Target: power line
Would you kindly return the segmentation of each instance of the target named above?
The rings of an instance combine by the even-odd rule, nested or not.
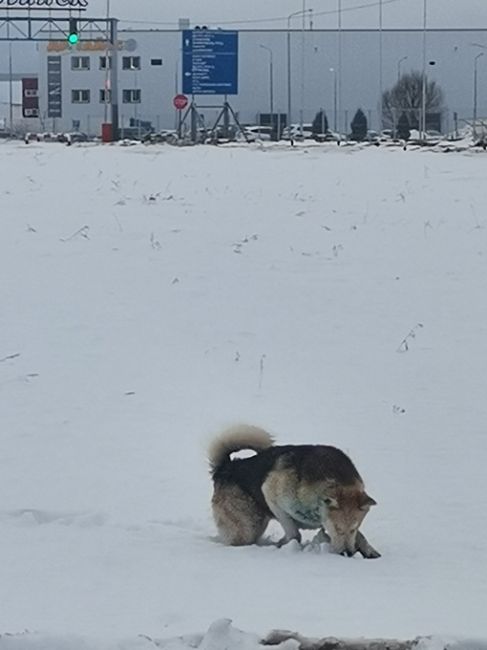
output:
[[[349,12],[373,7],[381,6],[398,2],[400,2],[403,0],[382,0],[382,2],[378,1],[374,1],[373,3],[369,3],[347,7],[341,9],[341,13]],[[334,9],[335,10],[318,11],[320,12],[313,11],[313,16],[317,16],[335,14],[339,14],[338,10]]]
[[[287,16],[274,17],[255,19],[246,19],[226,21],[208,21],[211,22],[217,22],[219,26],[224,25],[259,24],[281,22],[287,20]],[[341,13],[346,13],[371,8],[404,1],[402,0],[374,0],[373,2],[365,3],[348,7],[342,8]],[[178,26],[178,22],[147,21],[137,20],[121,20],[120,23],[151,25]],[[331,9],[333,10],[313,11],[313,16],[336,15],[340,12],[337,9]]]

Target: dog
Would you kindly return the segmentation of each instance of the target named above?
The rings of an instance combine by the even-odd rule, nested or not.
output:
[[[320,529],[319,540],[329,542],[332,552],[351,557],[358,551],[365,558],[378,558],[381,554],[371,546],[359,529],[371,506],[376,505],[376,501],[366,493],[363,482],[355,466],[346,454],[333,446],[319,445],[275,445],[272,436],[261,428],[249,425],[242,425],[229,429],[213,440],[208,451],[208,455],[213,483],[212,512],[221,540],[228,545],[248,545],[256,543],[263,534],[271,519],[276,519],[284,530],[284,537],[278,543],[279,547],[292,540],[301,541],[300,529]],[[231,454],[242,450],[253,450],[256,454],[245,458],[231,458]]]

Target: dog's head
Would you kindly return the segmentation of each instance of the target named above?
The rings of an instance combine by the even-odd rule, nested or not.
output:
[[[325,528],[330,537],[330,544],[333,552],[351,557],[357,552],[356,539],[358,530],[371,506],[376,505],[376,501],[364,491],[348,490],[337,494],[336,497],[325,497],[324,502],[325,507],[324,520]]]

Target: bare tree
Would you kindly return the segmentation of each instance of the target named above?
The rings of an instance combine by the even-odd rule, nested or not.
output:
[[[422,107],[423,73],[418,71],[412,71],[402,75],[395,85],[390,89],[385,91],[382,96],[382,120],[385,127],[395,128],[399,118],[404,112],[407,116],[410,128],[418,129]],[[440,86],[434,81],[426,78],[426,116],[430,113],[441,113],[444,103],[444,93]]]

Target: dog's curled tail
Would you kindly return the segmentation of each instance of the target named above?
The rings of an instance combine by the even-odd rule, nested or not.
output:
[[[225,461],[229,459],[231,453],[247,449],[258,451],[271,447],[274,441],[271,435],[266,431],[258,427],[250,425],[236,425],[226,430],[213,440],[210,445],[208,451],[208,458],[211,470],[214,473]]]

